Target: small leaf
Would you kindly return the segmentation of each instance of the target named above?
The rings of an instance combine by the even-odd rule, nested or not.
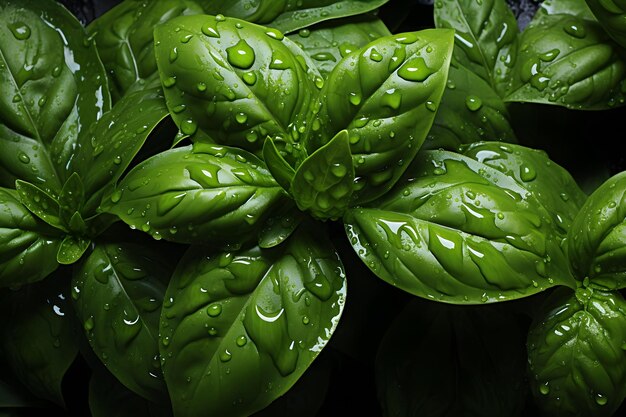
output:
[[[294,206],[290,204],[285,207],[279,209],[266,220],[264,225],[259,234],[258,244],[261,249],[268,249],[277,246],[289,238],[306,217],[306,215]]]
[[[249,249],[244,251],[216,253],[201,247],[192,247],[181,261],[169,285],[161,318],[161,355],[164,360],[163,371],[172,400],[175,416],[182,417],[212,415],[225,417],[251,415],[285,393],[301,376],[325,345],[336,328],[345,300],[346,283],[342,265],[330,242],[321,234],[301,227],[289,242],[272,250]]]
[[[0,287],[18,286],[41,280],[47,276],[57,268],[56,255],[60,242],[61,231],[52,227],[35,216],[20,202],[17,191],[8,189],[0,188],[0,242]]]
[[[21,201],[30,211],[50,225],[60,230],[67,232],[67,229],[59,216],[60,209],[59,204],[56,199],[40,188],[28,182],[17,180],[15,186]]]
[[[78,173],[74,172],[64,184],[58,199],[59,209],[59,215],[64,225],[69,226],[72,218],[76,212],[80,212],[84,203],[85,196],[83,184]],[[73,230],[71,226],[69,230]]]
[[[624,16],[626,13],[626,6],[623,2],[611,0],[585,0],[586,3],[593,13],[593,14],[611,37],[623,48],[626,48],[626,24],[624,20]]]
[[[268,169],[274,178],[284,190],[289,191],[295,172],[292,166],[285,160],[276,146],[273,139],[268,136],[265,141],[263,149],[263,157]]]
[[[551,295],[533,323],[527,341],[531,389],[537,405],[548,415],[557,417],[574,416],[611,417],[619,407],[626,395],[626,351],[623,344],[626,339],[626,302],[620,294],[580,288],[574,294],[570,289],[562,288]]]
[[[290,192],[301,211],[309,211],[313,217],[324,220],[329,219],[338,219],[343,215],[348,207],[352,195],[355,176],[350,147],[348,131],[343,130],[325,145],[318,149],[299,166],[291,183]]]
[[[90,240],[75,236],[67,235],[62,241],[57,253],[56,258],[58,263],[64,265],[69,265],[78,261],[82,256],[89,246],[91,242]]]
[[[201,242],[217,246],[240,245],[246,241],[254,240],[268,215],[285,200],[285,193],[268,172],[261,161],[253,155],[240,149],[197,143],[194,149],[190,146],[165,151],[141,163],[125,176],[103,210],[116,215],[126,223],[155,237],[182,243]]]
[[[122,244],[99,244],[77,268],[72,282],[74,303],[77,315],[83,324],[86,336],[94,352],[122,384],[139,395],[156,402],[162,402],[165,389],[161,375],[157,344],[158,340],[158,320],[167,282],[172,270],[165,259],[151,248],[135,244],[126,243]]]
[[[567,247],[571,267],[575,275],[579,280],[583,281],[587,278],[595,285],[609,289],[626,288],[626,172],[621,172],[608,179],[589,197],[575,219],[568,236]]]

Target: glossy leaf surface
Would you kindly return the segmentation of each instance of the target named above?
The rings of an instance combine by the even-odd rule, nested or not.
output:
[[[342,130],[330,142],[318,149],[299,166],[291,184],[290,192],[301,210],[310,212],[313,217],[324,220],[329,219],[338,219],[343,215],[348,207],[353,189],[354,177],[354,169],[350,147],[348,131]]]
[[[389,0],[305,0],[296,2],[281,0],[263,0],[253,3],[248,3],[243,0],[199,0],[204,6],[208,14],[222,14],[269,26],[274,27],[286,33],[310,26],[321,21],[366,13],[384,5]]]
[[[72,168],[80,174],[87,199],[84,204],[84,212],[93,215],[103,197],[116,183],[130,164],[151,133],[156,127],[168,114],[162,90],[157,87],[129,93],[123,98],[93,126],[85,140],[79,142],[72,161]]]
[[[38,217],[50,225],[60,230],[67,231],[59,216],[60,208],[57,200],[39,187],[25,181],[17,180],[15,184],[20,200],[25,207]]]
[[[589,279],[593,284],[610,289],[622,288],[626,287],[626,171],[612,177],[601,185],[587,200],[571,227],[567,242],[570,265],[576,277],[581,280]]]
[[[626,64],[619,54],[619,48],[608,36],[598,21],[585,19],[572,14],[549,14],[545,12],[537,15],[521,35],[520,44],[526,46],[520,50],[507,87],[506,101],[552,104],[574,109],[598,110],[611,108],[623,103],[625,90]]]
[[[190,15],[203,13],[202,8],[192,0],[161,0],[157,1],[141,0],[124,0],[96,19],[88,27],[89,34],[95,39],[99,54],[103,61],[109,78],[111,91],[116,101],[123,97],[133,85],[152,77],[157,71],[154,49],[153,33],[154,27],[180,15]]]
[[[434,150],[441,148],[454,151],[463,144],[487,140],[492,141],[517,142],[516,136],[510,123],[510,116],[505,104],[500,97],[485,80],[461,65],[453,62],[450,67],[446,87],[436,114],[435,119],[422,148]]]
[[[371,200],[383,194],[397,181],[421,146],[435,117],[433,106],[438,106],[445,87],[453,42],[453,31],[442,29],[429,29],[418,32],[405,33],[381,38],[346,56],[331,73],[320,94],[319,103],[313,105],[307,135],[307,148],[310,153],[326,143],[342,130],[348,130],[356,178],[353,204]]]
[[[626,48],[626,21],[625,17],[626,13],[626,4],[624,1],[616,0],[585,0],[587,4],[599,22],[616,42],[624,48]]]
[[[570,289],[559,289],[548,301],[533,325],[528,337],[529,370],[532,391],[539,405],[547,415],[558,417],[569,416],[612,416],[626,395],[626,351],[623,344],[626,339],[626,303],[620,294],[580,288],[574,295]]]
[[[74,312],[69,302],[69,276],[63,276],[68,270],[61,271],[34,285],[27,285],[18,290],[7,290],[0,295],[0,311],[2,316],[11,320],[3,320],[0,326],[0,348],[3,358],[21,382],[37,397],[63,405],[65,401],[62,394],[62,380],[78,353],[78,345],[76,335]]]
[[[0,286],[5,287],[25,284],[41,280],[57,268],[56,255],[60,242],[60,232],[33,215],[21,202],[16,191],[8,189],[0,188]]]
[[[326,78],[342,58],[380,37],[391,35],[390,31],[381,20],[374,16],[363,15],[347,19],[336,20],[305,29],[288,36],[313,59],[321,75]]]
[[[101,244],[96,247],[75,271],[72,283],[72,296],[78,318],[82,322],[86,336],[93,350],[115,377],[127,387],[136,393],[155,402],[162,401],[165,390],[160,368],[158,349],[158,322],[166,286],[173,268],[167,264],[163,256],[155,251],[137,244],[124,243],[119,245],[113,244]]]
[[[438,301],[459,304],[473,304],[509,300],[531,295],[558,284],[575,287],[561,244],[565,234],[553,224],[549,207],[544,205],[541,197],[524,183],[483,163],[462,155],[445,151],[425,151],[420,153],[401,181],[382,198],[362,207],[351,209],[344,218],[347,233],[356,252],[374,273],[387,282],[413,294]]]
[[[130,226],[151,234],[155,237],[183,243],[203,242],[219,246],[237,244],[254,239],[264,220],[286,195],[260,161],[252,154],[239,149],[212,145],[199,144],[192,150],[191,146],[173,149],[159,154],[141,163],[125,176],[111,197],[107,211],[118,216]]]
[[[462,65],[466,67],[486,81],[496,91],[502,95],[509,71],[515,60],[518,45],[517,40],[518,29],[516,19],[505,0],[444,0],[437,3],[434,12],[435,26],[439,28],[450,28],[455,30],[455,42],[454,57]]]
[[[203,15],[180,17],[156,28],[155,35],[157,60],[168,106],[177,125],[184,134],[193,135],[199,130],[205,133],[217,143],[244,148],[253,152],[260,152],[267,136],[282,138],[291,143],[291,135],[296,135],[316,90],[313,80],[318,79],[322,81],[312,62],[307,63],[308,57],[280,32],[236,19]]]
[[[16,179],[28,181],[50,192],[58,193],[63,183],[70,173],[66,171],[73,146],[82,133],[82,129],[98,119],[110,106],[110,102],[105,73],[94,46],[87,38],[85,30],[75,17],[57,2],[49,0],[8,0],[3,2],[0,17],[0,82],[2,89],[0,100],[0,143],[3,150],[0,154],[0,186],[12,186]]]
[[[342,265],[330,242],[321,235],[300,229],[289,241],[272,251],[256,249],[234,252],[216,253],[194,246],[181,261],[168,288],[161,323],[161,353],[165,378],[171,395],[175,414],[181,417],[205,414],[225,416],[245,416],[261,409],[286,392],[299,378],[325,345],[335,329],[345,302],[346,283]]]
[[[499,417],[506,416],[520,416],[523,410],[525,390],[526,353],[524,347],[525,333],[517,318],[499,306],[460,307],[413,300],[404,309],[387,330],[378,350],[376,361],[376,384],[384,415],[402,417],[417,416],[440,417],[463,416]]]

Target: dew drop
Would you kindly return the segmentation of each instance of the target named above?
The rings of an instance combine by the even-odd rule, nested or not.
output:
[[[247,69],[251,67],[254,63],[255,59],[255,52],[245,40],[241,39],[237,44],[226,49],[227,54],[227,58],[231,65],[243,69]]]
[[[91,315],[84,323],[84,328],[86,331],[90,331],[94,329],[95,325],[94,319]]]
[[[375,48],[372,48],[370,52],[369,57],[372,61],[377,62],[378,62],[382,61],[383,57]]]
[[[524,182],[528,182],[533,181],[536,177],[536,171],[533,166],[528,165],[524,164],[520,166],[520,177]]]
[[[19,22],[12,23],[8,25],[9,28],[14,37],[18,40],[26,40],[30,37],[31,33],[30,27],[23,22],[17,21]]]
[[[169,88],[173,87],[176,83],[176,78],[172,76],[170,77],[168,77],[163,80],[163,86],[167,88]]]
[[[236,339],[236,345],[240,347],[242,347],[246,345],[247,344],[247,340],[246,336],[242,336],[244,335],[240,336]]]
[[[216,317],[220,315],[222,311],[222,307],[221,304],[211,304],[211,305],[207,307],[207,314],[211,317]]]
[[[466,106],[470,111],[474,112],[479,110],[482,106],[482,100],[478,97],[474,95],[468,95],[466,98],[465,102]]]
[[[207,23],[201,27],[201,30],[204,35],[215,38],[219,38],[220,36],[219,32],[218,32],[217,28],[210,23]]]
[[[232,354],[226,349],[222,353],[221,352],[219,357],[222,362],[227,362],[231,360],[232,358]]]
[[[382,105],[386,106],[394,110],[396,110],[400,108],[402,97],[401,93],[399,89],[392,88],[386,91],[381,99]]]
[[[549,394],[550,390],[549,383],[547,382],[544,384],[540,385],[539,390],[542,395],[546,395]]]
[[[242,77],[245,83],[250,86],[255,84],[257,79],[257,77],[255,73],[253,72],[245,72]]]
[[[18,157],[19,161],[26,164],[30,162],[30,158],[26,153],[22,152],[21,151],[18,155]]]
[[[408,81],[419,82],[423,81],[427,78],[432,74],[432,70],[426,66],[425,60],[421,57],[415,57],[408,60],[398,71],[398,75],[402,78]]]
[[[595,395],[595,400],[598,405],[603,406],[607,404],[608,402],[608,401],[607,397],[599,393]]]

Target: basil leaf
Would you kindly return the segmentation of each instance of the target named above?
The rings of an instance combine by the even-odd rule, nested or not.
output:
[[[341,217],[348,207],[353,189],[353,185],[355,177],[349,140],[349,133],[345,130],[341,130],[330,142],[318,149],[301,164],[296,172],[291,185],[290,192],[301,211],[309,211],[313,217],[324,220],[329,219],[335,220]]]
[[[90,240],[77,236],[67,235],[62,241],[60,246],[56,255],[57,262],[60,264],[67,265],[73,264],[79,260],[88,248],[91,242]]]
[[[295,174],[295,170],[293,168],[284,158],[272,138],[267,137],[264,144],[263,151],[263,158],[269,170],[274,178],[284,190],[289,191],[291,183]]]
[[[292,240],[273,251],[263,251],[257,248],[236,252],[214,253],[200,247],[192,247],[181,261],[169,285],[161,318],[161,356],[164,360],[163,369],[176,416],[218,415],[226,417],[248,415],[263,408],[286,392],[300,377],[325,345],[335,329],[345,302],[346,283],[342,265],[330,242],[320,234],[300,228]]]
[[[59,217],[62,223],[69,226],[75,213],[80,212],[82,209],[84,203],[85,197],[84,187],[81,179],[78,173],[74,172],[69,177],[63,186],[58,199],[59,213]]]
[[[200,0],[208,14],[222,14],[261,24],[265,24],[277,28],[285,33],[291,32],[326,20],[361,14],[372,11],[386,3],[389,0],[305,0],[297,2],[293,2],[270,0],[261,0],[252,4],[242,0]]]
[[[59,216],[60,207],[57,200],[45,191],[35,185],[21,180],[17,180],[15,186],[21,201],[32,213],[52,226],[63,231],[68,231]]]
[[[540,18],[547,15],[564,14],[573,15],[586,20],[597,20],[586,2],[587,1],[573,0],[549,0],[542,2],[536,11],[534,18]]]
[[[588,278],[592,284],[611,289],[626,288],[626,172],[621,172],[603,183],[587,200],[574,221],[568,236],[567,245],[571,268],[577,278],[581,280]]]
[[[540,195],[515,178],[465,156],[445,151],[425,151],[420,153],[401,181],[383,197],[360,208],[350,209],[344,219],[347,233],[356,252],[374,273],[384,280],[408,292],[422,297],[455,304],[472,304],[510,300],[531,295],[558,284],[576,287],[560,244],[566,235],[553,224],[548,206],[544,206]]]
[[[314,27],[300,30],[297,34],[290,35],[289,38],[293,41],[313,59],[321,75],[326,78],[341,59],[350,53],[381,37],[392,35],[381,19],[371,15],[361,15],[345,19],[336,20],[318,25]]]
[[[277,246],[289,238],[303,221],[307,216],[291,204],[285,206],[274,211],[270,217],[266,220],[264,225],[259,234],[258,244],[260,248],[267,249]]]
[[[383,194],[396,182],[420,148],[436,114],[430,109],[439,104],[446,82],[452,46],[452,30],[430,29],[417,32],[405,33],[381,38],[346,56],[331,73],[320,94],[319,102],[312,107],[307,136],[307,148],[310,153],[325,144],[341,130],[348,129],[356,178],[353,204],[359,204],[373,199]]]
[[[10,320],[3,320],[0,326],[0,350],[6,363],[21,382],[36,396],[64,406],[61,383],[64,377],[78,353],[74,313],[69,302],[69,277],[64,275],[68,270],[60,271],[37,284],[25,286],[18,290],[7,290],[0,295],[0,311],[4,317],[10,317]]]
[[[514,63],[518,42],[517,38],[518,28],[514,15],[505,0],[486,0],[478,2],[474,0],[444,0],[435,4],[434,15],[435,26],[439,28],[450,28],[455,30],[455,41],[454,58],[462,65],[466,67],[486,81],[493,89],[501,95],[505,94],[505,87],[511,67]]]
[[[423,416],[434,417],[467,416],[496,417],[521,415],[527,388],[523,382],[526,368],[525,335],[517,317],[499,306],[462,307],[426,302],[415,299],[408,304],[387,330],[380,344],[375,364],[377,389],[384,416]]]
[[[6,0],[4,4],[0,22],[0,82],[2,89],[0,100],[0,142],[3,150],[0,157],[1,186],[12,187],[16,179],[27,181],[53,194],[58,193],[69,174],[67,166],[74,145],[83,132],[82,127],[89,126],[111,107],[105,73],[94,45],[88,40],[84,29],[75,17],[57,2],[49,0]]]
[[[137,91],[126,95],[91,128],[89,136],[79,142],[72,161],[72,168],[79,173],[84,185],[85,194],[89,198],[85,203],[83,212],[93,216],[107,189],[117,182],[158,124],[165,119],[168,113],[161,87],[156,87]]]
[[[158,350],[158,320],[166,286],[172,270],[162,255],[140,244],[123,243],[118,245],[114,244],[99,244],[77,268],[72,281],[72,296],[78,318],[83,323],[86,336],[93,350],[115,377],[127,387],[139,395],[156,402],[162,401],[165,388],[160,369]]]
[[[164,0],[154,1],[132,0],[124,0],[90,23],[87,29],[91,37],[95,39],[99,54],[103,61],[110,80],[109,85],[113,96],[116,101],[121,98],[139,82],[151,78],[157,71],[157,67],[154,52],[153,30],[155,26],[181,15],[203,14],[202,8],[192,0]]]
[[[626,64],[619,54],[619,48],[608,36],[601,26],[595,21],[585,19],[569,14],[550,14],[542,13],[535,17],[521,35],[520,44],[528,46],[520,50],[507,87],[507,93],[504,99],[508,102],[529,102],[558,105],[573,109],[599,110],[614,107],[624,100]]]
[[[216,246],[239,245],[247,240],[253,240],[270,212],[282,203],[285,193],[262,164],[254,155],[239,149],[212,145],[200,144],[194,147],[188,146],[163,152],[139,164],[125,176],[103,210],[116,215],[132,227],[149,233],[155,237],[182,243],[205,242]]]
[[[421,149],[429,149],[433,150],[441,148],[454,151],[463,144],[486,140],[491,141],[518,142],[510,122],[510,117],[506,106],[500,97],[485,80],[461,65],[453,62],[450,66],[446,87],[440,104],[436,110],[435,120]]]
[[[59,236],[61,232],[53,228],[33,215],[20,201],[17,191],[0,188],[0,287],[16,286],[42,280],[57,268],[56,255],[60,242]]]
[[[552,219],[552,224],[556,226],[562,234],[567,234],[577,214],[587,199],[587,197],[579,187],[568,171],[556,163],[550,160],[545,151],[512,144],[500,144],[492,142],[479,142],[461,147],[460,152],[464,155],[498,170],[520,183],[538,198]]]
[[[626,336],[626,302],[620,294],[580,288],[574,295],[570,289],[561,289],[551,296],[533,324],[527,340],[531,388],[537,403],[549,416],[612,416],[626,395],[626,352],[623,347]]]
[[[590,8],[594,15],[607,32],[618,44],[624,48],[626,48],[626,24],[623,16],[626,14],[626,6],[623,2],[611,0],[585,0],[586,4]]]
[[[291,143],[291,135],[298,135],[309,105],[316,90],[313,79],[322,80],[313,64],[299,48],[275,29],[270,29],[232,18],[208,16],[190,16],[177,18],[155,28],[156,56],[168,106],[179,129],[186,135],[194,135],[198,130],[204,132],[216,143],[241,147],[250,151],[260,153],[266,136],[281,137]]]
[[[129,390],[114,376],[105,370],[97,370],[93,372],[89,382],[89,409],[93,417],[166,417],[172,415],[168,407],[152,403]]]

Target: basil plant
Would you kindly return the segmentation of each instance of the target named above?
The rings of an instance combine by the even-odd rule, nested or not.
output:
[[[437,0],[420,23],[411,20],[417,6],[397,0],[222,1],[218,0],[123,0],[88,23],[55,0],[0,0],[0,310],[0,415],[26,416],[44,411],[71,415],[156,417],[330,415],[346,404],[345,385],[370,394],[353,399],[370,416],[611,416],[623,411],[626,377],[626,166],[586,167],[553,154],[526,133],[533,109],[571,114],[607,114],[623,109],[626,84],[624,5],[612,1],[546,0],[524,28],[504,0]],[[575,148],[579,144],[556,135],[553,143]]]

